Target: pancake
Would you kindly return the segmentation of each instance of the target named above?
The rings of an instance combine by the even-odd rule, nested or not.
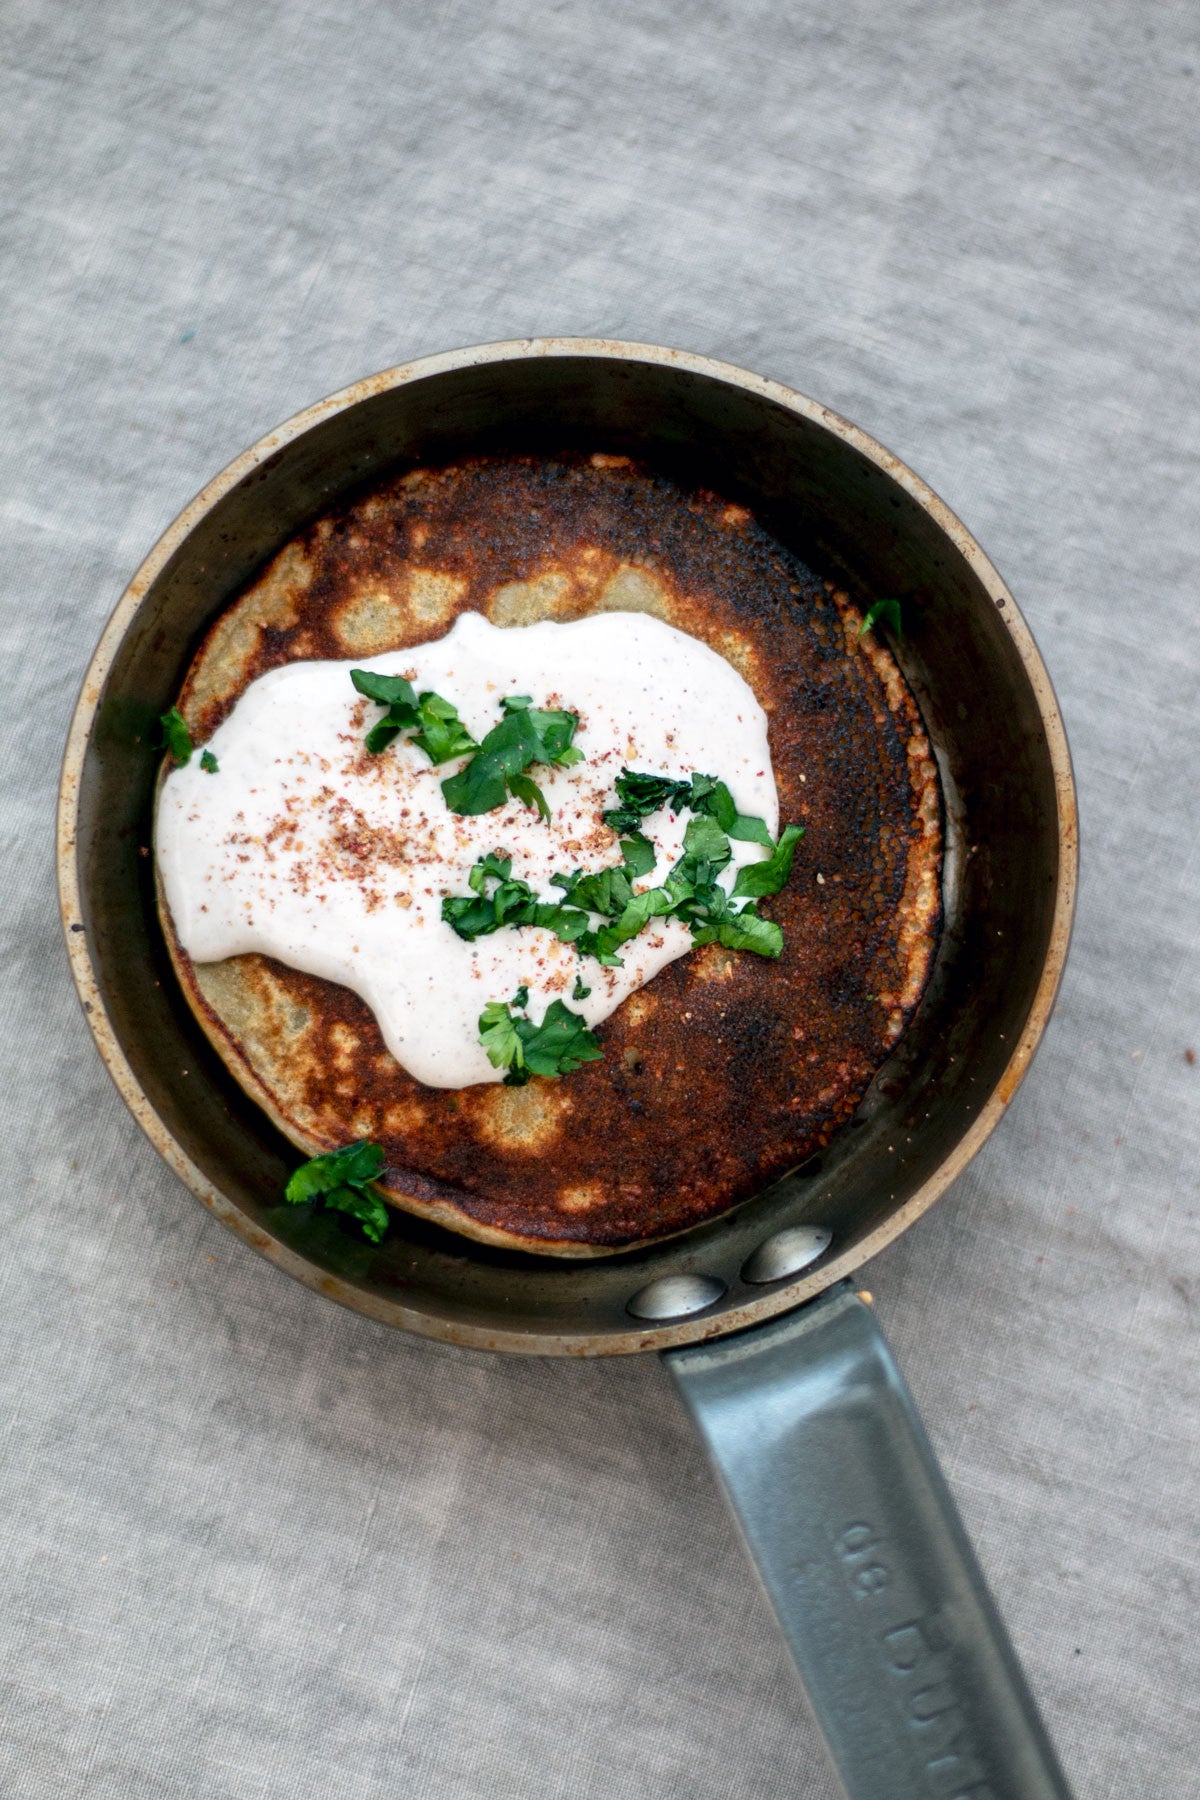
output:
[[[182,990],[208,1037],[235,1078],[306,1155],[366,1137],[382,1145],[388,1162],[381,1190],[396,1205],[480,1240],[560,1256],[607,1254],[681,1232],[740,1203],[815,1153],[851,1115],[918,1004],[932,964],[940,915],[940,805],[936,769],[918,709],[889,651],[869,633],[858,638],[863,612],[840,587],[818,579],[744,510],[707,491],[688,490],[622,456],[486,457],[408,474],[325,516],[288,546],[213,627],[193,662],[178,703],[198,745],[210,735],[253,679],[294,659],[368,657],[438,638],[468,609],[506,627],[618,609],[649,612],[708,644],[740,671],[766,712],[782,819],[806,827],[788,885],[760,908],[783,927],[785,947],[779,962],[710,945],[672,963],[597,1028],[605,1057],[560,1080],[433,1090],[407,1074],[385,1048],[371,1010],[351,991],[254,954],[194,965],[180,948],[160,897],[160,914]]]

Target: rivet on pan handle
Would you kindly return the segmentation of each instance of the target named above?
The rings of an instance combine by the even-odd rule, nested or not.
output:
[[[845,1284],[798,1311],[734,1337],[665,1353],[664,1358],[706,1442],[800,1670],[810,1701],[850,1800],[1068,1800],[1069,1791],[909,1392],[870,1309]]]

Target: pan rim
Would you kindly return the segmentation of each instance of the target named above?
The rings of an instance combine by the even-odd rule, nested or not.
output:
[[[624,1354],[706,1341],[776,1318],[855,1272],[927,1211],[975,1156],[1003,1116],[1030,1065],[1051,1014],[1069,947],[1078,878],[1078,817],[1073,773],[1061,712],[1045,665],[1013,595],[975,538],[928,484],[878,441],[832,409],[783,384],[708,356],[635,341],[581,337],[507,339],[418,358],[363,378],[308,406],[265,434],[206,483],[163,532],[126,586],[99,639],[81,684],[65,747],[58,795],[56,855],[60,909],[72,977],[97,1048],[122,1098],[160,1155],[208,1209],[250,1246],[305,1285],[381,1323],[473,1348],[542,1355]],[[793,412],[844,441],[905,491],[949,540],[992,599],[1025,671],[1041,721],[1054,780],[1059,858],[1053,915],[1045,959],[1027,1019],[990,1094],[970,1126],[917,1191],[859,1242],[818,1268],[723,1311],[619,1332],[528,1332],[455,1321],[367,1292],[320,1269],[247,1218],[184,1152],[141,1088],[106,1010],[81,919],[82,882],[76,853],[81,776],[98,709],[114,659],[152,585],[197,524],[252,470],[323,420],[384,392],[444,373],[487,364],[554,356],[655,363],[743,389]]]

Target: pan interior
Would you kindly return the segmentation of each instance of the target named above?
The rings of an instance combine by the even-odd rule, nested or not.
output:
[[[1039,696],[1004,612],[1005,592],[967,540],[952,535],[900,469],[804,404],[716,366],[615,349],[607,353],[471,355],[351,391],[355,404],[313,410],[305,428],[265,451],[198,516],[148,586],[112,658],[102,692],[80,702],[96,715],[79,775],[75,858],[82,898],[82,945],[124,1070],[115,1070],[152,1136],[236,1229],[303,1279],[372,1315],[447,1338],[542,1352],[624,1350],[711,1333],[782,1308],[866,1256],[939,1192],[946,1165],[1015,1072],[1011,1066],[1051,953],[1060,883],[1060,798]],[[155,913],[149,834],[157,760],[154,720],[174,699],[203,632],[290,538],[338,501],[388,474],[490,450],[549,452],[570,448],[630,455],[745,506],[809,567],[863,597],[900,597],[907,629],[898,656],[936,750],[946,804],[944,928],[933,976],[916,1017],[849,1124],[817,1158],[724,1218],[640,1251],[573,1264],[469,1242],[414,1218],[396,1218],[382,1248],[359,1243],[327,1215],[291,1211],[276,1200],[295,1153],[228,1076],[177,994]],[[626,1310],[631,1297],[661,1276],[700,1273],[721,1284],[721,1299],[682,1324],[640,1329]],[[830,1230],[830,1248],[804,1277],[764,1287],[743,1280],[745,1262],[776,1231],[807,1222]]]

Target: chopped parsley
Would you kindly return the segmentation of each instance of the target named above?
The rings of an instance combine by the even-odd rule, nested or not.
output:
[[[796,846],[804,834],[802,827],[790,825],[785,827],[771,855],[767,860],[746,865],[739,869],[732,890],[732,897],[760,898],[778,893],[790,875]]]
[[[604,966],[622,967],[619,948],[646,928],[653,918],[673,916],[688,926],[696,946],[716,942],[727,948],[778,958],[784,943],[780,926],[758,915],[756,900],[778,893],[788,878],[804,828],[789,824],[775,843],[762,820],[739,814],[725,783],[699,773],[684,781],[623,770],[615,783],[621,805],[603,815],[612,828],[631,833],[620,840],[624,862],[585,875],[581,870],[551,875],[551,884],[563,893],[561,902],[541,900],[527,882],[512,876],[512,857],[495,850],[477,861],[467,878],[471,894],[444,897],[441,917],[467,942],[509,926],[541,926]],[[648,815],[666,804],[689,810],[682,855],[661,884],[635,892],[633,882],[655,866],[654,846],[638,828]],[[731,860],[733,835],[769,849],[769,858],[740,868],[730,892],[717,879]],[[591,993],[577,977],[574,999]]]
[[[411,741],[427,753],[433,764],[439,764],[475,750],[475,741],[460,720],[455,706],[435,693],[427,692],[418,697],[421,729],[414,733]]]
[[[193,752],[193,742],[187,724],[178,708],[173,706],[161,715],[162,745],[171,755],[177,766],[184,766],[189,762]]]
[[[463,816],[483,814],[502,806],[510,795],[537,809],[544,822],[551,815],[542,790],[526,772],[534,763],[566,768],[584,759],[573,743],[579,716],[568,711],[533,708],[527,696],[511,696],[501,701],[504,717],[489,731],[464,769],[441,784],[449,810]]]
[[[630,771],[626,769],[617,778],[615,785],[620,804],[603,815],[606,822],[619,834],[634,832],[646,816],[668,806],[677,811],[685,810],[712,817],[728,838],[756,842],[769,849],[774,846],[763,820],[739,813],[727,785],[713,776],[696,773],[687,781]]]
[[[559,874],[551,877],[552,884],[563,889],[571,905],[612,917],[621,913],[634,896],[628,873],[624,866],[613,866],[584,876],[579,870],[568,876]]]
[[[703,813],[689,818],[685,831],[683,855],[676,866],[676,871],[683,879],[701,887],[707,887],[731,859],[730,840],[712,816]]]
[[[690,781],[635,772],[623,769],[615,783],[619,806],[602,814],[605,822],[620,835],[638,831],[642,821],[648,816],[669,806],[677,810],[689,804],[692,786]]]
[[[204,772],[215,773],[219,771],[219,763],[217,758],[211,750],[206,748],[202,751],[200,759],[200,767]]]
[[[588,1029],[582,1018],[559,1000],[553,1000],[547,1008],[540,1024],[512,1014],[509,1003],[494,1000],[485,1006],[479,1021],[479,1040],[494,1067],[505,1069],[505,1085],[524,1086],[533,1074],[553,1079],[572,1072],[584,1063],[602,1059],[603,1053],[596,1035]]]
[[[652,842],[639,830],[619,840],[625,867],[631,877],[636,878],[650,873],[656,865],[656,854]]]
[[[386,1233],[388,1222],[387,1206],[369,1186],[384,1171],[385,1157],[382,1147],[366,1140],[361,1140],[333,1152],[314,1157],[295,1170],[286,1185],[284,1197],[288,1203],[297,1204],[322,1199],[325,1207],[355,1217],[369,1240],[378,1244]]]
[[[623,966],[617,951],[658,917],[674,916],[688,926],[696,946],[712,943],[777,959],[783,950],[781,926],[758,915],[757,900],[778,893],[788,878],[804,827],[787,825],[776,843],[763,820],[739,813],[726,783],[698,773],[684,781],[622,769],[615,783],[619,805],[602,816],[619,835],[623,862],[592,872],[554,873],[550,883],[562,893],[561,901],[542,900],[527,882],[512,876],[512,857],[497,849],[476,861],[468,876],[469,894],[444,897],[441,918],[468,943],[507,926],[541,926],[606,966]],[[598,1039],[562,1000],[551,1001],[539,1025],[521,1014],[528,1005],[529,988],[523,983],[511,1001],[489,1001],[479,1019],[479,1040],[493,1066],[504,1070],[507,1085],[523,1085],[534,1075],[558,1077],[603,1056]],[[547,716],[530,712],[522,696],[503,701],[505,716],[461,774],[442,784],[454,811],[454,783],[467,785],[475,799],[516,790],[513,744],[529,742],[530,720]],[[667,806],[689,812],[682,854],[661,885],[635,891],[633,882],[654,869],[657,853],[641,827],[648,815]],[[730,892],[717,879],[732,859],[732,838],[757,843],[771,852],[766,859],[740,868]],[[577,974],[571,998],[582,1001],[593,991]],[[511,724],[513,728],[495,750],[494,739]],[[475,765],[489,762],[471,780],[465,783]],[[570,734],[557,743],[571,751]],[[549,715],[572,722],[575,715]]]
[[[712,817],[723,832],[732,839],[757,843],[770,850],[775,847],[762,818],[739,814],[730,791],[725,783],[710,776],[694,774],[691,780],[691,796],[687,803],[691,810]]]
[[[856,642],[869,630],[873,630],[877,623],[881,621],[887,624],[897,639],[902,641],[901,610],[900,600],[894,598],[883,598],[872,603],[865,615],[856,637]]]
[[[586,932],[590,922],[588,913],[577,906],[541,901],[528,883],[511,877],[512,858],[494,851],[481,859],[471,869],[468,880],[473,893],[469,896],[447,896],[442,902],[442,917],[466,942],[490,934],[507,925],[539,925],[554,930],[563,941],[572,942]],[[489,894],[488,883],[492,881],[497,884]]]
[[[365,746],[370,755],[382,752],[403,732],[411,732],[411,741],[424,751],[435,765],[475,750],[479,747],[459,718],[457,707],[432,691],[416,694],[410,682],[403,677],[356,669],[350,672],[354,687],[360,694],[386,709],[384,715],[367,734]]]

